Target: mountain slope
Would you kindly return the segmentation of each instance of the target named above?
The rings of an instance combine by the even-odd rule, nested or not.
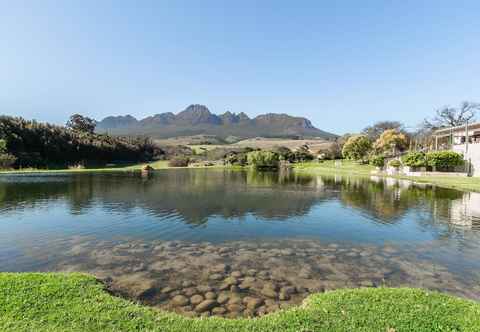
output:
[[[146,135],[156,138],[163,138],[203,134],[208,135],[215,135],[222,138],[230,136],[237,136],[242,138],[263,137],[287,137],[291,136],[314,137],[329,139],[336,137],[336,135],[315,128],[309,120],[301,117],[295,117],[285,114],[277,114],[271,113],[257,116],[251,120],[244,112],[237,114],[229,112],[219,115],[212,114],[207,107],[199,104],[189,106],[179,114],[167,113],[158,114],[139,120],[130,115],[124,116],[109,116],[97,123],[97,131],[118,135]]]

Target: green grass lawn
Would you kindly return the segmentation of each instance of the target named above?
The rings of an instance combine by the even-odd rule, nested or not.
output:
[[[296,171],[313,174],[334,174],[349,175],[370,176],[375,167],[368,165],[364,165],[349,161],[342,160],[340,164],[335,165],[335,161],[328,160],[320,163],[318,162],[312,162],[297,164],[295,167]],[[480,192],[480,177],[464,177],[442,176],[435,176],[417,177],[398,175],[400,176],[389,176],[395,178],[411,180],[422,183],[429,183],[443,187],[461,190]]]
[[[380,288],[341,290],[311,295],[302,306],[282,311],[259,318],[230,320],[221,318],[201,318],[192,319],[146,307],[109,295],[94,277],[82,274],[0,273],[0,331],[190,331],[304,331],[377,331],[382,332],[419,331],[480,331],[480,304],[467,300],[421,290],[404,288],[398,289]]]

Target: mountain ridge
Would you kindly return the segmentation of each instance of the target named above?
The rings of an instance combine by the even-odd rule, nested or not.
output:
[[[266,137],[289,137],[293,136],[310,137],[317,137],[325,139],[334,139],[337,135],[318,129],[307,118],[293,116],[283,113],[267,113],[251,118],[243,112],[235,113],[227,111],[219,115],[212,113],[205,105],[193,104],[177,114],[170,112],[155,114],[139,120],[131,115],[110,116],[106,117],[97,123],[97,132],[107,132],[114,135],[148,135],[154,138],[166,138],[171,137],[203,134],[214,135],[221,137],[236,136],[244,138],[249,138],[261,136]]]

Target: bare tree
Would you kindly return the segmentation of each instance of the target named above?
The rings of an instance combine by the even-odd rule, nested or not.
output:
[[[465,101],[457,108],[446,106],[441,108],[436,111],[436,116],[432,119],[425,119],[422,127],[430,129],[435,129],[445,127],[460,126],[466,123],[474,120],[477,111],[480,110],[480,103],[467,102]]]
[[[399,131],[400,132],[404,132],[404,126],[401,122],[395,121],[381,121],[374,124],[363,129],[362,133],[368,136],[369,139],[373,142],[377,140],[385,130],[394,129]]]

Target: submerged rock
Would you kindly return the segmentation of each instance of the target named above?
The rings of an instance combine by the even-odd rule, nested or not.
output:
[[[204,313],[202,312],[208,311],[212,309],[217,306],[218,306],[218,303],[214,300],[205,300],[203,301],[195,307],[195,311],[199,313]]]
[[[189,299],[186,297],[182,295],[177,295],[173,297],[171,301],[174,305],[179,306],[185,306],[189,304]]]

